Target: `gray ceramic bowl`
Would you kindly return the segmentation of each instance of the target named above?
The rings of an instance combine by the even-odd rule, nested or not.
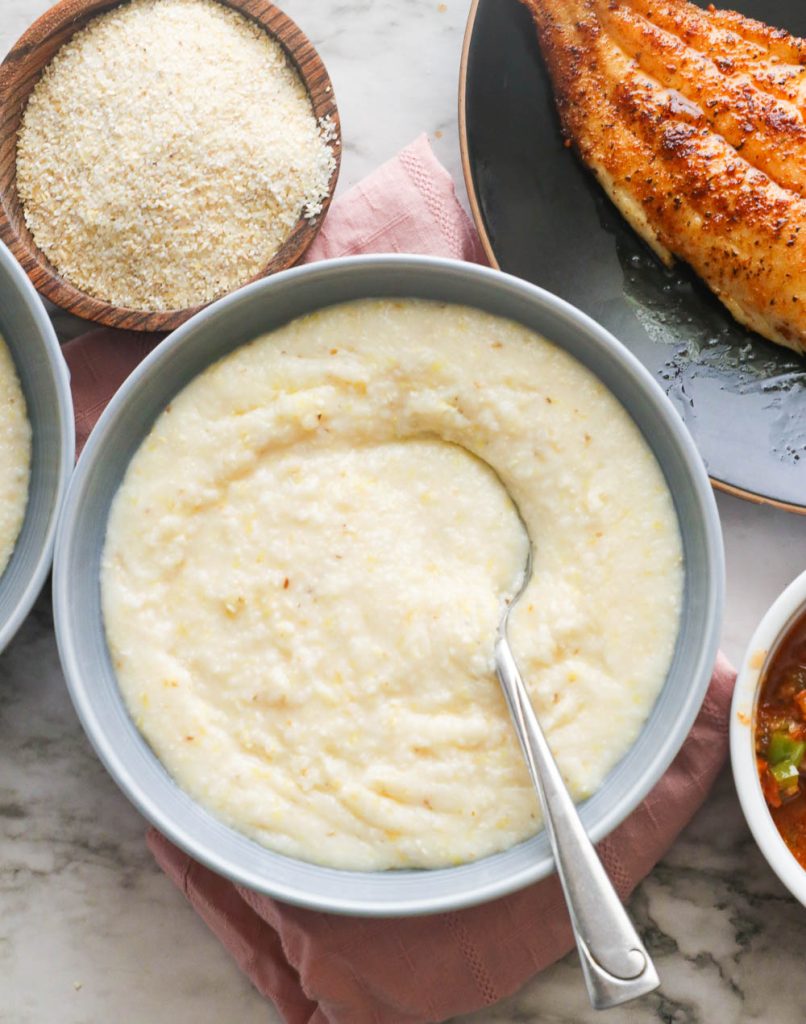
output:
[[[0,652],[4,649],[25,618],[39,593],[49,570],[58,515],[74,462],[74,424],[68,372],[50,321],[39,297],[22,269],[6,247],[0,242],[0,332],[9,348],[23,388],[32,429],[32,460],[29,498],[22,529],[11,558],[0,580]]]
[[[553,867],[544,833],[505,852],[462,866],[439,870],[366,873],[327,869],[275,854],[218,822],[175,785],[131,722],[119,693],[105,643],[99,599],[99,562],[110,504],[130,459],[153,422],[174,394],[211,362],[242,343],[316,308],[363,297],[418,297],[466,304],[516,320],[548,337],[588,365],[621,400],[642,429],[663,468],[676,503],[685,548],[686,582],[681,631],[669,676],[641,735],[601,788],[581,809],[582,819],[594,841],[613,830],[651,789],[677,752],[702,702],[717,648],[723,589],[723,557],[717,512],[703,464],[674,409],[637,360],[610,335],[572,307],[536,287],[494,271],[450,261],[408,256],[374,256],[337,260],[294,269],[248,287],[212,305],[174,332],[133,374],[112,401],[92,435],[73,478],[58,536],[54,576],[55,615],[61,657],[76,709],[97,752],[119,785],[145,816],[178,845],[218,873],[280,899],[313,908],[364,915],[400,915],[443,911],[489,900],[547,876]]]

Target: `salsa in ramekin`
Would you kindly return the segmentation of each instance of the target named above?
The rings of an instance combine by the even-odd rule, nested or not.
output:
[[[806,869],[806,612],[790,627],[770,659],[762,679],[756,711],[755,738],[757,761],[762,790],[774,822],[789,849],[801,865]]]

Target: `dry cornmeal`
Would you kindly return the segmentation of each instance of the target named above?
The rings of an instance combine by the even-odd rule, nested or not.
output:
[[[20,126],[17,154],[17,188],[34,241],[61,274],[86,293],[115,305],[151,311],[187,308],[213,300],[257,275],[275,254],[301,215],[313,217],[321,211],[334,167],[330,126],[316,121],[306,89],[278,43],[245,16],[212,0],[135,0],[94,19],[56,53],[31,95]]]

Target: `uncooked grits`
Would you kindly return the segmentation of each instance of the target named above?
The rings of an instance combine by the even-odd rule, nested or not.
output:
[[[206,303],[246,282],[264,269],[301,216],[313,217],[321,211],[335,164],[330,145],[333,126],[317,124],[306,89],[278,43],[251,20],[213,0],[134,0],[94,19],[58,51],[31,94],[21,122],[17,151],[17,188],[34,241],[61,274],[85,293],[115,305],[149,311],[182,309]]]
[[[525,564],[526,538],[502,481],[518,503],[536,545],[535,576],[512,617],[510,637],[527,685],[574,798],[590,795],[635,739],[665,679],[677,635],[682,582],[681,545],[674,507],[662,473],[636,426],[610,392],[577,361],[524,327],[472,309],[419,301],[371,300],[318,311],[240,348],[203,372],[170,403],[134,456],[112,506],[102,563],[102,600],[107,636],[121,690],[136,723],[180,786],[227,823],[282,853],[343,868],[432,867],[466,861],[509,847],[539,828],[539,810],[491,662],[500,609]]]

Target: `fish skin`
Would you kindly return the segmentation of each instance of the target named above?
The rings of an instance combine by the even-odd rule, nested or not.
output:
[[[627,221],[669,266],[676,257],[688,263],[741,324],[803,355],[806,348],[806,41],[733,12],[704,10],[684,0],[520,0],[531,11],[553,87],[563,131]]]

